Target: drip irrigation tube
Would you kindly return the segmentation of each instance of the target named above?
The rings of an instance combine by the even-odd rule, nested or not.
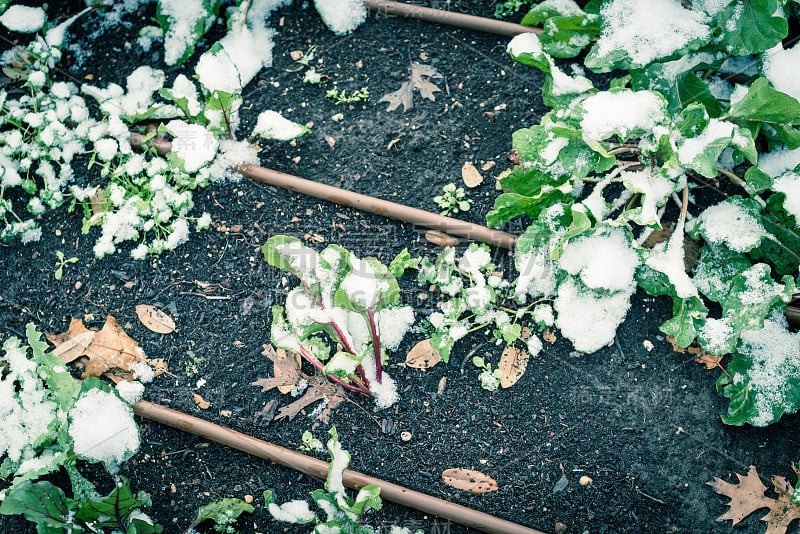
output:
[[[513,249],[517,236],[508,233],[400,204],[330,186],[277,171],[248,164],[243,164],[236,167],[236,171],[245,176],[257,181],[338,204],[373,213],[393,219],[436,230],[506,249]],[[171,150],[171,142],[162,140],[150,140],[162,156]],[[144,137],[133,132],[129,140],[133,146],[141,147]]]
[[[328,463],[284,448],[274,444],[148,401],[139,401],[133,407],[135,413],[145,419],[201,437],[318,478],[325,479],[328,473]],[[351,470],[346,470],[343,475],[343,485],[357,490],[369,485],[378,485],[381,489],[381,497],[389,501],[452,521],[473,529],[492,534],[544,534],[543,532],[530,528],[453,503],[411,490],[407,488]]]
[[[508,36],[513,36],[527,32],[542,33],[541,29],[503,21],[448,11],[407,4],[400,2],[385,0],[365,0],[365,4],[368,9],[377,13],[391,15],[396,15],[429,22]]]

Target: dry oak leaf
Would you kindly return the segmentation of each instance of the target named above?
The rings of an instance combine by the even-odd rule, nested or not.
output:
[[[408,353],[406,357],[405,363],[407,367],[419,369],[426,369],[434,366],[442,360],[438,350],[432,347],[429,338],[416,344]]]
[[[717,478],[708,483],[717,493],[728,497],[732,500],[728,503],[729,509],[725,514],[718,517],[717,521],[733,520],[731,524],[735,525],[751,514],[762,508],[768,508],[769,512],[760,519],[768,524],[765,534],[784,534],[793,520],[800,519],[800,505],[792,503],[790,499],[794,490],[792,486],[783,476],[772,476],[772,483],[779,498],[773,498],[765,495],[766,487],[761,481],[755,466],[750,466],[747,475],[742,476],[737,473],[738,483],[729,483]]]
[[[176,328],[174,320],[164,312],[150,305],[142,304],[136,306],[135,310],[139,319],[145,327],[154,332],[164,334],[168,334],[174,332]]]
[[[498,484],[494,479],[478,471],[466,469],[455,468],[445,470],[442,474],[443,482],[449,486],[465,491],[479,494],[486,493],[498,490]]]
[[[466,186],[470,188],[474,188],[483,183],[483,177],[475,166],[471,162],[466,162],[463,166],[461,172],[463,181]]]
[[[274,378],[259,379],[250,384],[261,387],[264,393],[276,387],[282,394],[289,394],[302,378],[300,367],[300,363],[296,356],[290,358],[284,349],[277,349],[277,352],[272,345],[265,345],[262,354],[272,361],[274,365]]]
[[[125,333],[122,327],[113,316],[108,315],[105,323],[101,330],[95,332],[86,328],[81,319],[72,319],[69,330],[61,334],[48,334],[47,339],[56,346],[54,352],[63,363],[69,363],[82,356],[88,357],[88,361],[80,378],[98,377],[112,369],[121,369],[130,372],[130,366],[136,362],[147,361],[137,342]],[[89,337],[86,333],[91,334],[91,341],[87,344]]]
[[[506,388],[511,387],[521,378],[525,371],[529,360],[529,353],[523,349],[518,349],[510,345],[505,347],[497,367],[504,373],[500,380],[501,387]]]
[[[440,88],[431,82],[429,78],[440,78],[442,77],[433,66],[412,62],[410,72],[410,81],[403,82],[398,90],[385,95],[378,101],[390,103],[386,111],[392,111],[398,108],[402,104],[404,108],[404,112],[413,107],[413,92],[415,88],[419,91],[422,97],[435,102],[435,97],[434,93],[440,91]]]

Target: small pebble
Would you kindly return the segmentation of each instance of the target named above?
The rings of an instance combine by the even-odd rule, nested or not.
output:
[[[254,498],[252,495],[248,494],[244,496],[244,500],[247,504],[251,504],[253,502]]]
[[[556,521],[554,525],[554,532],[558,534],[566,532],[567,532],[568,526],[562,522],[561,522]]]
[[[583,486],[587,486],[592,484],[593,482],[592,478],[584,475],[580,477],[579,481],[579,485]]]
[[[410,432],[406,431],[405,431],[400,434],[400,436],[402,441],[407,442],[411,440],[412,439],[412,435]]]
[[[78,281],[77,281],[74,286],[76,290],[80,290],[82,286],[82,282]]]

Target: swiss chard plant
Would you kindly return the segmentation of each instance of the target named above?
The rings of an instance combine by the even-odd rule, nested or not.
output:
[[[311,509],[307,501],[303,500],[290,501],[280,505],[275,503],[272,491],[264,491],[265,505],[273,518],[280,522],[296,524],[308,524],[312,533],[351,534],[371,534],[376,530],[364,524],[363,514],[369,510],[380,510],[382,506],[380,495],[380,486],[368,485],[360,489],[353,499],[347,494],[343,481],[343,473],[350,463],[350,453],[341,446],[334,426],[329,431],[330,437],[327,444],[330,461],[327,478],[324,489],[316,489],[310,496],[325,515],[321,517]],[[412,534],[410,529],[392,525],[389,534]],[[423,534],[422,530],[417,530],[413,534]]]
[[[521,163],[498,180],[502,189],[486,222],[495,226],[525,215],[532,222],[516,246],[517,294],[553,298],[557,325],[580,351],[593,352],[612,342],[637,285],[652,295],[667,296],[673,300],[673,316],[660,326],[682,348],[696,342],[710,354],[732,358],[716,384],[720,393],[731,400],[725,423],[764,426],[800,409],[800,338],[790,332],[784,315],[796,292],[800,245],[800,99],[790,66],[798,48],[783,48],[791,19],[797,20],[798,2],[782,1],[691,2],[687,8],[676,0],[590,2],[582,8],[572,1],[547,0],[532,8],[522,23],[542,25],[543,35],[523,34],[510,41],[508,54],[544,72],[543,101],[553,109],[537,124],[515,131],[512,143]],[[584,65],[596,73],[624,71],[603,91],[587,78],[579,65],[566,73],[553,58],[572,58],[587,50]],[[715,203],[696,203],[693,192],[718,180],[732,181],[741,190]],[[701,246],[695,267],[685,269],[685,239],[695,239]],[[667,229],[671,236],[652,246],[651,232]],[[681,209],[666,210],[672,198]]]
[[[395,350],[414,320],[413,308],[400,305],[400,291],[395,277],[377,259],[370,257],[361,259],[340,246],[330,245],[320,252],[306,246],[297,238],[279,235],[269,239],[262,249],[267,263],[297,277],[301,284],[287,294],[285,306],[273,306],[271,337],[276,346],[300,355],[332,380],[347,389],[374,396],[378,407],[390,407],[397,399],[396,385],[384,369],[388,359],[387,350]]]

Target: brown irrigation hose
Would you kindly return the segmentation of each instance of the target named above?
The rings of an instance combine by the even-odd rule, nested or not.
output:
[[[224,445],[322,479],[327,477],[328,463],[227,428],[148,401],[139,401],[133,407],[135,414],[151,421],[199,436]],[[359,489],[369,485],[378,485],[381,489],[381,497],[392,502],[446,519],[483,532],[494,534],[545,534],[540,531],[533,529],[453,503],[414,491],[401,486],[346,469],[343,476],[344,485],[353,489]]]
[[[404,205],[349,191],[276,171],[247,164],[242,164],[235,169],[243,175],[261,182],[332,202],[383,216],[436,230],[499,247],[513,249],[517,236],[483,226],[436,214]]]
[[[413,5],[387,0],[365,0],[365,4],[368,9],[375,12],[390,15],[396,15],[429,22],[502,35],[511,36],[529,32],[542,33],[541,29],[487,18]]]
[[[254,180],[346,206],[402,221],[503,248],[513,249],[517,236],[508,233],[400,204],[353,192],[272,170],[244,163],[236,168],[239,173]],[[162,140],[150,140],[160,154],[167,154],[171,149],[171,142]],[[130,139],[132,146],[141,147],[143,138],[140,134],[132,133]]]

